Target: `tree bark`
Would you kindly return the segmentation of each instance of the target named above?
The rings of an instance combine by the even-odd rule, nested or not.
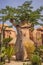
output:
[[[17,31],[17,36],[16,45],[16,49],[17,53],[16,54],[16,60],[23,60],[24,56],[24,51],[22,41],[22,34],[21,30],[19,26],[16,27]]]

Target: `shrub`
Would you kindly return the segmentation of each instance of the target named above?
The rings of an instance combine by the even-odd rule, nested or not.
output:
[[[1,63],[0,61],[0,65],[3,65],[2,61]]]
[[[41,63],[40,56],[35,54],[34,54],[31,59],[32,65],[41,65]]]
[[[4,62],[5,64],[5,60],[6,50],[4,46],[3,48],[2,46],[1,51],[0,57],[1,59],[0,58],[1,62]]]
[[[6,54],[8,58],[8,62],[10,62],[11,57],[13,54],[13,49],[14,51],[13,46],[12,48],[9,44],[9,46],[6,50]]]
[[[39,47],[40,53],[39,51],[40,56],[42,59],[43,62],[43,45]]]
[[[30,39],[28,42],[27,40],[24,44],[28,57],[30,59],[32,55],[32,53],[34,53],[35,48],[34,44]]]

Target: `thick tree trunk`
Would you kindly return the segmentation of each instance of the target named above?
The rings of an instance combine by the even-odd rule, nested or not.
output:
[[[24,51],[22,41],[22,33],[19,27],[16,27],[17,31],[17,35],[16,46],[16,52],[17,50],[16,56],[16,60],[23,60],[24,56]]]

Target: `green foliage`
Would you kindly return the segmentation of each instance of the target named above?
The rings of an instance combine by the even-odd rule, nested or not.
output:
[[[0,59],[1,63],[5,63],[5,61],[6,51],[5,47],[1,47]]]
[[[39,51],[41,51],[39,53],[42,60],[43,62],[43,45],[39,47]]]
[[[9,46],[6,50],[6,54],[8,58],[8,62],[10,62],[10,60],[13,54],[14,50],[14,48],[9,45]]]
[[[10,46],[9,45],[8,43],[13,39],[11,38],[4,38],[3,42],[4,44],[5,45],[6,45],[6,42],[8,46],[7,47],[5,46],[5,47],[1,47],[1,53],[0,58],[1,56],[3,61],[3,59],[6,60],[4,59],[6,55],[8,57],[8,61],[10,59],[14,52],[14,48]]]
[[[20,7],[19,5],[17,11],[18,11],[17,15],[18,15],[17,19],[21,21],[19,22],[23,23],[21,24],[25,23],[25,20],[27,24],[28,22],[32,24],[32,25],[36,24],[35,25],[39,24],[40,25],[40,23],[38,23],[38,21],[41,17],[42,15],[41,14],[41,10],[42,12],[43,8],[41,7],[38,9],[34,11],[32,9],[34,8],[31,6],[32,2],[33,1],[25,1],[24,4],[23,3]]]
[[[10,62],[9,58],[10,59],[13,53],[13,49],[14,51],[13,47],[9,46],[9,44],[8,43],[13,39],[10,37],[8,38],[4,38],[3,41],[4,44],[6,49],[6,54],[8,58],[8,59]]]
[[[39,25],[41,24],[37,21],[40,19],[40,20],[43,19],[43,15],[41,15],[41,10],[42,12],[43,8],[42,6],[36,10],[34,11],[33,12],[33,8],[31,4],[32,4],[32,1],[25,1],[22,5],[17,7],[18,8],[13,8],[8,6],[7,5],[5,9],[1,9],[0,12],[2,14],[3,14],[5,15],[0,17],[1,18],[3,19],[1,20],[6,20],[4,21],[11,19],[15,20],[11,22],[14,23],[16,23],[16,25],[20,25],[20,23],[24,24],[23,23],[28,23],[28,22],[34,25],[35,23],[35,25],[39,24]],[[27,22],[25,22],[25,21],[26,21]]]
[[[9,37],[10,38],[4,38],[3,41],[3,46],[5,46],[7,48],[10,42],[13,38]]]
[[[31,59],[32,63],[32,65],[36,65],[34,64],[38,65],[42,65],[41,64],[40,56],[35,54],[34,54]]]
[[[27,2],[23,2],[25,3],[21,5],[23,6],[18,6],[18,10],[17,8],[18,12],[18,15],[20,20],[22,21],[27,20],[27,22],[29,18],[29,14],[33,11],[31,10],[33,7],[31,5],[32,2],[30,1],[25,1]]]
[[[3,43],[9,43],[12,39],[10,36],[9,38],[5,38],[3,39]]]
[[[1,63],[0,61],[0,65],[3,65],[2,61]]]
[[[35,55],[33,55],[32,58],[32,62],[39,62],[39,56]]]
[[[6,55],[6,51],[5,47],[2,47],[1,50],[2,54],[1,52],[1,57],[4,57]]]
[[[13,49],[10,45],[6,50],[7,50],[7,56],[10,57],[11,57]]]
[[[8,38],[4,38],[3,40],[3,44],[1,48],[1,53],[0,57],[2,58],[2,62],[5,62],[5,57],[8,52],[9,48],[8,50],[9,46],[8,48],[6,47],[11,40],[13,39],[10,37]],[[10,57],[12,55],[11,53]],[[6,44],[7,42],[7,45]],[[9,53],[10,55],[10,52]]]
[[[43,49],[43,45],[38,48]]]

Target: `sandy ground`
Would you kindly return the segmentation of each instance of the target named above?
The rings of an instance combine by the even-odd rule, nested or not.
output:
[[[26,63],[30,64],[30,62],[23,62],[17,61],[19,62],[15,61],[11,61],[10,63],[6,63],[5,65],[23,65],[23,63],[28,64]],[[41,64],[43,65],[43,63]]]
[[[26,63],[30,64],[30,62],[24,62],[16,61],[12,61],[9,63],[5,63],[5,65],[23,65],[23,63],[28,64]]]

